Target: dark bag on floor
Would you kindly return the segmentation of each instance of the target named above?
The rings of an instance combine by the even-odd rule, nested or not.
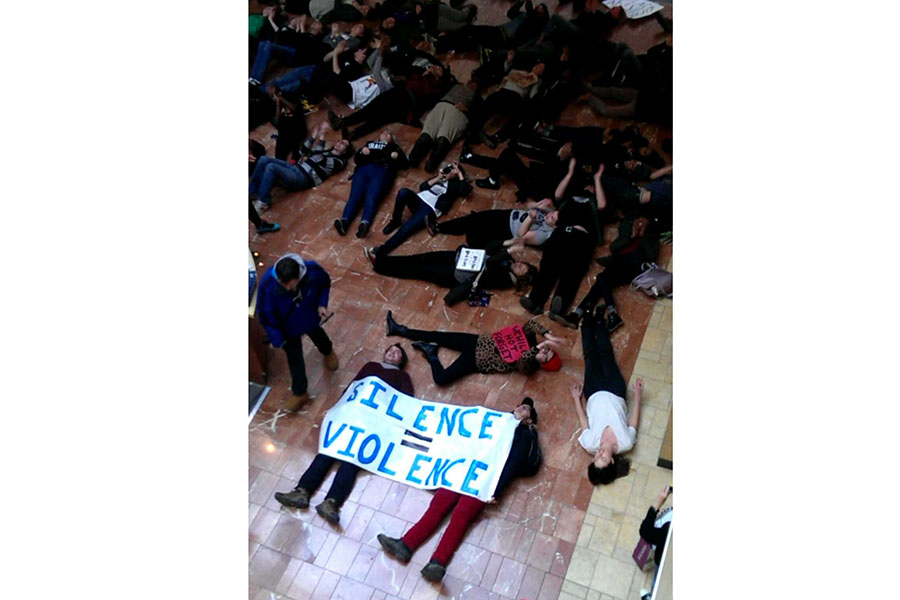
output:
[[[654,263],[642,263],[643,272],[632,281],[631,286],[633,289],[642,291],[646,294],[654,298],[663,297],[671,298],[673,291],[673,277],[672,273],[660,268]]]
[[[262,90],[257,86],[249,83],[249,130],[251,131],[263,124],[269,122],[273,119],[275,112],[275,102]]]

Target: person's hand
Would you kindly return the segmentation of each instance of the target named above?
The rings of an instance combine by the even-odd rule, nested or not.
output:
[[[549,198],[545,198],[536,203],[536,208],[540,210],[549,209],[553,209],[553,201]]]
[[[667,498],[671,492],[671,488],[669,485],[665,485],[662,489],[658,496],[660,506]]]
[[[324,319],[327,314],[327,307],[320,306],[319,308],[318,306],[318,312],[320,319]]]
[[[361,151],[363,155],[368,155],[370,154],[370,150],[368,147],[364,147]]]
[[[466,112],[467,110],[466,106],[461,102],[457,102],[454,106],[461,112]]]
[[[346,50],[348,46],[347,42],[344,40],[340,40],[342,41],[339,41],[335,48],[335,54],[339,54]]]
[[[399,155],[396,151],[390,153],[390,157],[395,160],[398,159]]]
[[[257,157],[255,156],[251,153],[249,153],[249,162],[253,163],[257,162]]]
[[[634,388],[635,396],[638,397],[643,393],[644,383],[642,378],[639,377],[635,379]]]
[[[274,16],[274,12],[275,10],[274,6],[268,6],[263,9],[262,14],[264,16],[268,19],[270,19]]]
[[[582,396],[583,390],[583,386],[576,382],[571,384],[570,388],[570,392],[574,400],[579,400]]]
[[[568,171],[569,173],[570,174],[574,173],[576,165],[576,160],[573,156],[569,161]]]
[[[594,176],[595,180],[599,181],[603,172],[604,172],[605,168],[605,164],[601,163],[600,163],[596,172]]]

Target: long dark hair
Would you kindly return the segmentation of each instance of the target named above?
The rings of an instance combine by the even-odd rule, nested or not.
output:
[[[630,460],[622,455],[618,454],[613,456],[613,462],[602,468],[598,468],[591,462],[588,466],[588,478],[593,485],[609,484],[617,478],[626,476],[630,470]]]

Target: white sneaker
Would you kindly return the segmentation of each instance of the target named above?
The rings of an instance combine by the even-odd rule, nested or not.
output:
[[[259,214],[261,214],[265,212],[269,209],[269,205],[266,204],[258,200],[254,202],[254,207]]]

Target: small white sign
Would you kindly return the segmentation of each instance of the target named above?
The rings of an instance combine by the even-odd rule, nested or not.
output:
[[[456,268],[458,270],[477,272],[481,270],[485,260],[486,255],[486,251],[482,249],[462,248],[457,261]]]

